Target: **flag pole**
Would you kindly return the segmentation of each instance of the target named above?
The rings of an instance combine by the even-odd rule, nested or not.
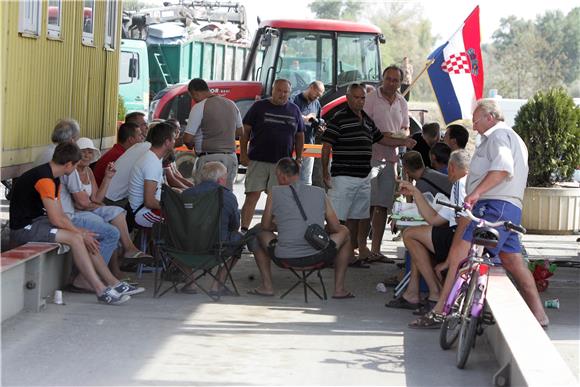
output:
[[[404,97],[409,93],[414,86],[415,84],[430,66],[431,65],[434,63],[434,59],[432,58],[426,62],[424,67],[418,75],[418,76],[414,78],[412,82],[402,95]]]

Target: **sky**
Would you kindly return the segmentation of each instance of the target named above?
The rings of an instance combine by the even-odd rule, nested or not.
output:
[[[526,19],[532,19],[548,10],[560,9],[566,15],[578,2],[574,0],[530,0],[526,1],[504,0],[416,0],[414,1],[397,1],[417,4],[421,5],[432,24],[432,34],[438,36],[435,47],[445,42],[459,27],[476,5],[480,4],[480,25],[483,43],[490,42],[492,33],[499,27],[501,18],[513,15]],[[287,18],[298,19],[311,18],[312,14],[308,6],[311,0],[237,0],[245,5],[249,23],[249,30],[254,31],[257,25],[255,16],[259,16],[262,20],[271,19]]]

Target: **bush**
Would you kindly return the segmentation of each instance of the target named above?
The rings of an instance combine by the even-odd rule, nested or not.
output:
[[[118,104],[117,121],[124,121],[126,113],[126,108],[125,106],[123,97],[120,95],[118,97]]]
[[[514,129],[521,137],[527,146],[529,154],[529,167],[528,186],[539,187],[552,185],[557,182],[570,181],[575,169],[580,163],[580,108],[576,107],[572,99],[563,88],[554,88],[547,91],[540,91],[521,107],[515,119]]]

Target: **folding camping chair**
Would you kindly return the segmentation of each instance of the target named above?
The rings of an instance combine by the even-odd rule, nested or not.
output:
[[[194,284],[214,301],[219,300],[219,296],[213,296],[197,281],[207,275],[217,281],[228,290],[226,284],[229,280],[235,294],[239,295],[237,288],[231,274],[229,265],[226,263],[230,257],[241,253],[243,242],[220,242],[220,224],[221,210],[223,206],[223,187],[194,197],[185,197],[164,185],[162,189],[161,205],[165,221],[155,225],[156,264],[161,270],[155,270],[155,283],[154,296],[160,297],[173,289],[177,292],[177,286],[184,281],[185,287]],[[223,283],[217,279],[218,270],[222,266],[226,268],[227,276]],[[171,286],[161,292],[162,285],[166,280],[171,282]]]

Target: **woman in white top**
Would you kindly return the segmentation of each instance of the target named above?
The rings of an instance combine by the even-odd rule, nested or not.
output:
[[[123,257],[126,259],[152,259],[151,255],[145,253],[139,250],[134,244],[130,237],[126,221],[124,208],[114,206],[106,206],[102,204],[109,185],[116,171],[113,163],[109,163],[106,170],[105,175],[100,187],[97,184],[91,168],[89,166],[100,158],[100,152],[94,145],[91,139],[82,137],[78,140],[77,144],[81,150],[82,157],[77,165],[77,169],[83,188],[83,192],[79,195],[75,195],[75,208],[82,211],[91,211],[116,227],[120,232],[120,239],[124,252]]]

